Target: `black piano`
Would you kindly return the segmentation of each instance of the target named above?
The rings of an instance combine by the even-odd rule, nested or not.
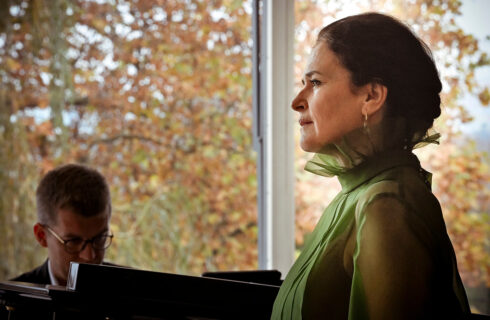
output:
[[[157,272],[114,266],[71,263],[67,286],[38,285],[27,283],[7,281],[0,282],[0,319],[71,319],[114,319],[189,319],[200,320],[223,319],[269,319],[274,301],[280,286],[280,273],[274,270],[230,272],[211,272],[198,276],[191,276]]]

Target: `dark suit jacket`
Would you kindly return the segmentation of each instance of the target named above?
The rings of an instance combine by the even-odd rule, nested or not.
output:
[[[16,281],[27,282],[37,284],[52,284],[49,276],[48,265],[48,258],[44,263],[38,267],[30,271],[24,273],[14,278],[10,279],[12,281]],[[106,262],[102,262],[103,265],[108,265],[115,266],[115,264],[110,263]]]
[[[13,281],[17,281],[33,283],[38,284],[51,284],[48,268],[48,261],[46,258],[46,260],[43,264],[36,268],[30,271],[24,273],[12,279],[9,280]]]

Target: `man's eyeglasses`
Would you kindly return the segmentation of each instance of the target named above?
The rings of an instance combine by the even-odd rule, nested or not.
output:
[[[66,240],[62,239],[57,233],[48,226],[44,226],[64,247],[65,250],[69,253],[78,253],[84,250],[87,244],[91,243],[92,248],[95,250],[102,250],[107,249],[111,245],[113,234],[102,234],[87,240],[79,238],[75,238]]]

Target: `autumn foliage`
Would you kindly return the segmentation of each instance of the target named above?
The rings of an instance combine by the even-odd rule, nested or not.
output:
[[[12,195],[2,199],[2,226],[14,246],[0,250],[5,262],[0,271],[5,276],[29,267],[34,261],[19,259],[13,247],[35,242],[29,227],[34,222],[33,197],[36,182],[42,174],[60,164],[70,162],[84,163],[100,170],[110,182],[113,201],[112,227],[117,238],[108,253],[109,258],[122,264],[163,271],[198,274],[206,270],[257,268],[256,188],[255,153],[251,145],[251,16],[241,2],[203,1],[186,4],[182,1],[41,1],[15,1],[3,8],[2,25],[3,45],[1,49],[2,87],[2,150],[10,150],[2,155],[2,193],[8,192]],[[29,208],[17,200],[19,196],[26,197]],[[23,232],[8,231],[13,227],[22,228]],[[24,185],[26,177],[30,185]],[[37,262],[43,255],[37,254]]]

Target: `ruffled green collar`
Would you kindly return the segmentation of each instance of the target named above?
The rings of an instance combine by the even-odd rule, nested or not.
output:
[[[312,159],[306,163],[305,170],[315,174],[328,177],[337,176],[342,186],[343,192],[347,192],[366,180],[383,171],[396,166],[411,165],[420,168],[420,164],[416,156],[412,153],[412,149],[418,148],[431,143],[439,144],[440,134],[433,132],[428,132],[424,135],[415,136],[411,141],[407,142],[403,137],[404,120],[391,118],[376,126],[372,126],[369,131],[359,128],[343,137],[339,143],[326,145],[320,152],[316,153]],[[426,179],[430,179],[429,173]]]
[[[353,168],[339,172],[336,174],[342,187],[342,193],[347,193],[379,174],[387,170],[397,167],[406,166],[410,166],[415,168],[422,174],[430,187],[431,174],[421,168],[419,160],[411,151],[403,150],[389,150],[373,156],[372,156]],[[316,154],[315,156],[307,165],[310,169],[312,166],[316,166],[315,172],[308,169],[307,170],[324,176],[326,172],[331,172],[329,164],[322,160],[330,160],[324,155]]]

